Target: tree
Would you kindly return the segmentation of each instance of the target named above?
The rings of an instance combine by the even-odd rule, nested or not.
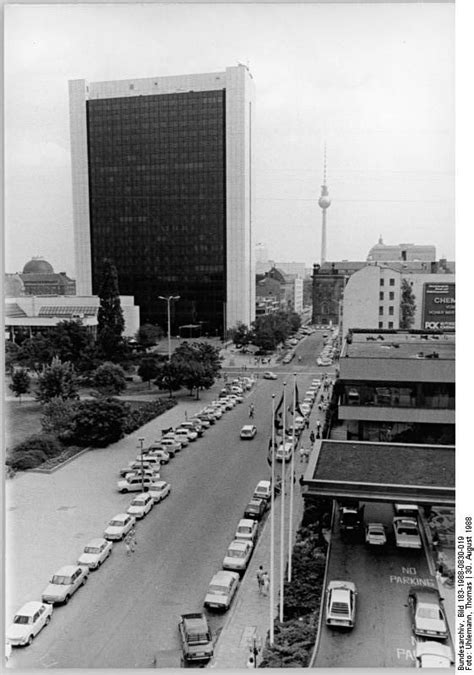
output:
[[[182,380],[183,385],[187,387],[191,393],[195,390],[197,401],[199,398],[199,393],[200,389],[207,389],[211,387],[214,382],[214,377],[210,366],[195,360],[181,363],[182,373],[183,373]]]
[[[234,344],[238,347],[246,347],[251,341],[252,335],[249,329],[246,325],[242,323],[238,323],[234,330],[232,329],[233,336],[233,340]]]
[[[403,279],[401,285],[400,315],[400,329],[408,329],[412,328],[414,322],[414,318],[416,310],[415,297],[409,282],[405,279]]]
[[[156,326],[151,324],[143,324],[137,332],[135,336],[137,341],[141,346],[146,347],[150,347],[156,345],[160,341],[164,334],[163,330],[160,326]]]
[[[106,362],[97,368],[92,375],[93,386],[103,395],[117,395],[123,392],[126,388],[126,379],[125,374],[121,366],[110,362]]]
[[[12,381],[9,387],[14,393],[15,397],[19,397],[20,402],[21,404],[21,396],[29,391],[30,387],[30,377],[27,370],[23,368],[19,368],[13,372],[12,377]]]
[[[77,321],[73,320],[59,322],[56,326],[49,329],[46,336],[50,342],[55,356],[59,357],[61,361],[68,361],[72,363],[76,369],[82,371],[91,369],[94,345],[92,336],[86,327]]]
[[[97,342],[98,346],[105,357],[109,360],[117,360],[123,354],[123,344],[122,335],[125,325],[119,296],[118,277],[116,267],[109,259],[105,259],[103,265],[102,279],[99,291],[100,305],[98,315]]]
[[[74,367],[68,362],[63,363],[59,358],[55,357],[49,366],[44,366],[38,380],[37,400],[46,403],[52,399],[57,397],[63,399],[78,399],[77,382],[77,378]]]
[[[171,361],[162,365],[158,373],[155,383],[158,386],[160,390],[168,390],[171,399],[172,396],[172,392],[180,389],[183,384],[183,370],[181,362]]]
[[[43,406],[43,416],[41,419],[41,425],[44,432],[55,436],[60,440],[67,443],[71,438],[73,431],[73,421],[75,410],[77,404],[72,400],[55,397]]]
[[[10,341],[5,341],[5,371],[11,375],[13,375],[14,367],[18,364],[19,360],[19,353],[20,349],[18,345]]]
[[[18,353],[18,361],[30,369],[38,373],[41,372],[42,368],[51,362],[55,355],[54,348],[47,334],[46,330],[44,334],[40,333],[24,341],[21,346]]]
[[[149,388],[151,388],[151,381],[157,377],[159,372],[160,368],[157,361],[154,357],[144,357],[140,363],[138,368],[137,373],[143,382],[149,382]]]
[[[123,431],[130,407],[122,401],[112,398],[101,398],[82,401],[76,408],[73,421],[73,431],[72,438],[73,442],[85,446],[104,447],[111,443],[118,441],[123,435]]]

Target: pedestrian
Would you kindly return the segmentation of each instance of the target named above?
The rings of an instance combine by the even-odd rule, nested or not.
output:
[[[255,418],[254,417],[255,408],[253,402],[249,407],[249,418],[251,419]]]
[[[316,439],[321,439],[321,432],[319,428],[317,430]]]
[[[301,487],[303,484],[303,482],[304,474],[301,474],[299,479],[299,483]]]
[[[305,426],[308,430],[309,428],[309,417],[308,415],[305,419]]]
[[[311,430],[310,435],[310,440],[311,444],[314,444],[315,440],[315,435],[314,430]]]
[[[321,421],[319,420],[318,419],[316,423],[317,431],[320,431],[321,427]]]
[[[262,576],[262,594],[266,597],[268,597],[269,593],[269,589],[270,583],[268,572],[265,571]]]
[[[130,544],[128,539],[125,540],[126,555],[129,556],[130,556],[132,551],[131,550]]]
[[[257,572],[256,577],[257,575],[258,590],[260,596],[262,594],[263,584],[263,576],[264,572],[263,567],[264,566],[260,565]]]
[[[130,531],[129,536],[129,540],[132,551],[133,552],[134,552],[137,545],[136,532],[135,527],[133,526]]]
[[[306,451],[304,448],[301,448],[299,451],[300,457],[300,461],[303,461],[305,457]]]

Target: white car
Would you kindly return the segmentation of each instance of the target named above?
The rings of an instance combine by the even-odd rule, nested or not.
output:
[[[454,658],[452,650],[450,646],[436,641],[418,641],[415,648],[416,667],[423,668],[442,668],[446,669],[451,668],[454,664]]]
[[[35,637],[41,630],[45,626],[50,622],[53,610],[52,604],[33,601],[25,603],[15,615],[12,623],[6,632],[6,639],[9,644],[13,646],[21,646],[30,645]]]
[[[387,541],[384,525],[378,522],[372,522],[367,524],[366,529],[365,538],[366,544],[376,546],[384,546]]]
[[[236,404],[236,402],[227,397],[221,399],[221,403],[225,408],[227,410],[231,410]]]
[[[293,446],[292,442],[286,442],[279,445],[276,452],[276,461],[282,461],[286,462],[291,460],[292,454]]]
[[[314,387],[319,388],[319,387],[321,384],[321,380],[316,378],[312,380],[312,383],[310,389]]]
[[[136,496],[132,501],[130,505],[127,510],[127,513],[133,516],[137,519],[141,519],[150,511],[154,504],[154,499],[147,491]]]
[[[143,456],[143,461],[147,461],[150,465],[157,464],[163,464],[168,463],[170,459],[170,455],[164,450],[155,450],[152,454],[148,454]],[[140,460],[140,455],[135,459]]]
[[[260,499],[271,500],[271,480],[262,480],[258,482],[253,494],[253,498]]]
[[[85,584],[89,575],[89,568],[84,566],[72,565],[68,565],[61,568],[54,574],[45,590],[42,592],[42,601],[48,603],[63,603],[67,604],[72,594],[76,592],[79,588]]]
[[[242,403],[244,399],[242,393],[233,393],[229,394],[229,397],[234,399],[238,403]]]
[[[405,548],[422,549],[422,543],[418,527],[417,520],[413,518],[393,517],[393,528],[395,536],[396,547]]]
[[[127,513],[120,513],[111,519],[107,527],[104,532],[104,537],[109,540],[120,540],[124,538],[126,534],[130,531],[135,524],[136,521],[134,517]]]
[[[303,402],[304,405],[308,405],[311,409],[312,407],[315,399],[309,396],[305,396]]]
[[[250,540],[253,544],[256,540],[258,535],[258,522],[253,519],[240,519],[235,535],[235,539],[246,540]]]
[[[159,468],[150,464],[146,462],[136,461],[132,461],[126,466],[121,468],[119,472],[121,477],[125,477],[129,474],[133,474],[139,472],[141,473],[142,469],[144,473],[154,473],[159,472]]]
[[[204,601],[204,606],[215,609],[220,609],[226,611],[229,607],[236,592],[239,584],[239,576],[236,572],[226,571],[219,571],[213,576]]]
[[[165,481],[159,481],[152,485],[149,489],[148,495],[149,493],[153,499],[155,503],[162,501],[165,497],[169,495],[171,489],[170,484]]]
[[[112,552],[113,543],[103,538],[97,538],[88,542],[77,562],[80,565],[86,566],[92,570],[99,568]]]
[[[187,434],[178,434],[176,429],[172,432],[170,432],[166,434],[163,438],[164,439],[169,439],[181,445],[181,448],[185,447],[189,444],[190,440]]]
[[[196,438],[203,435],[204,429],[200,421],[194,418],[194,419],[182,422],[179,428],[187,429],[190,434],[196,434]],[[197,440],[195,439],[190,436],[191,440]]]
[[[221,418],[223,414],[222,410],[220,406],[216,406],[210,405],[203,411],[209,414],[211,414],[216,418],[214,419],[219,419]]]
[[[233,570],[239,572],[244,572],[246,569],[251,557],[253,549],[253,543],[249,540],[246,541],[237,539],[230,544],[223,562],[223,569]]]
[[[181,443],[185,438],[189,442],[193,442],[197,440],[198,436],[197,432],[193,429],[187,427],[181,426],[175,430],[175,436]]]
[[[255,425],[244,425],[241,430],[240,433],[240,438],[245,440],[249,439],[250,440],[254,438],[257,432],[257,429]]]
[[[193,419],[197,419],[198,422],[204,430],[209,428],[211,426],[211,422],[208,420],[204,418],[205,419],[202,419],[198,416],[197,418],[193,418]]]
[[[160,465],[156,464],[153,468],[147,468],[142,471],[141,469],[136,469],[125,474],[124,479],[130,481],[132,478],[141,477],[142,473],[145,476],[149,478],[153,481],[160,480]]]
[[[144,474],[142,477],[141,472],[136,474],[135,474],[118,481],[117,486],[118,491],[122,493],[133,492],[143,492],[145,487],[150,487],[155,481],[155,476],[152,476]]]
[[[305,421],[304,417],[298,416],[296,416],[294,420],[294,423],[295,429],[300,430],[304,429],[305,425]]]
[[[353,628],[355,624],[356,606],[356,599],[357,593],[355,583],[347,581],[330,581],[327,590],[326,615],[326,625],[332,627],[349,628]]]
[[[310,399],[310,401],[314,401],[314,400],[316,396],[316,391],[312,390],[308,390],[305,395],[305,399]]]
[[[164,436],[160,441],[161,448],[165,451],[169,451],[167,450],[170,449],[175,452],[179,452],[182,448],[182,446],[180,442],[168,436]]]
[[[263,379],[274,380],[276,380],[277,379],[277,375],[274,373],[270,371],[265,371],[263,374]]]

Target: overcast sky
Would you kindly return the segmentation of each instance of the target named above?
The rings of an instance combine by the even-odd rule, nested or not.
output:
[[[42,254],[58,270],[74,274],[67,80],[81,77],[89,81],[213,72],[241,62],[249,64],[256,86],[255,172],[256,176],[255,241],[265,243],[273,260],[319,262],[322,214],[317,204],[322,181],[324,141],[327,145],[328,183],[332,204],[328,212],[327,259],[363,260],[381,233],[385,243],[435,244],[438,256],[454,257],[454,4],[361,5],[214,5],[46,5],[5,7],[6,183],[6,272],[20,271],[30,257]]]

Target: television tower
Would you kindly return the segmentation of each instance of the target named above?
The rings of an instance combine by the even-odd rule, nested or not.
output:
[[[324,147],[324,173],[323,184],[321,187],[321,195],[318,202],[319,205],[322,210],[322,227],[321,250],[321,266],[326,260],[326,212],[330,205],[331,201],[326,183],[326,144]]]

